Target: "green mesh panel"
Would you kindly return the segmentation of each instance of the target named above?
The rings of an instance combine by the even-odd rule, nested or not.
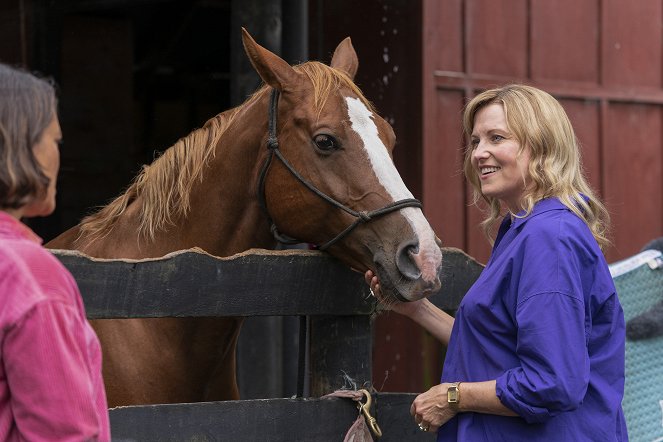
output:
[[[627,340],[625,360],[626,378],[623,405],[630,440],[637,442],[663,441],[663,336],[639,341]],[[623,273],[613,276],[619,298],[623,307],[626,321],[648,310],[655,304],[663,300],[663,268],[652,269],[648,263],[653,261],[637,262],[635,268],[625,270],[623,266],[627,261],[610,266],[612,270],[621,264]]]

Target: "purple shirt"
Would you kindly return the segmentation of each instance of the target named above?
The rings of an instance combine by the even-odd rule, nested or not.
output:
[[[496,393],[501,402],[520,417],[507,417],[476,413],[460,413],[438,430],[438,441],[628,441],[627,432],[621,404],[624,388],[625,323],[621,306],[604,257],[586,224],[555,197],[538,202],[530,215],[524,218],[505,219],[501,226],[490,258],[483,272],[459,305],[451,335],[442,376],[442,382],[466,381],[471,382],[496,380]]]
[[[40,245],[41,240],[28,228],[5,212],[0,211],[0,440],[61,441],[110,440],[108,411],[101,371],[101,351],[98,339],[87,321],[79,291],[73,278],[57,259]]]

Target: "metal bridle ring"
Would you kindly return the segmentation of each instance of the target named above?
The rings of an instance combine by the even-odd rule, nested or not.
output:
[[[419,424],[418,425],[420,430],[424,432],[427,432],[428,431],[428,427],[424,427],[421,423]]]

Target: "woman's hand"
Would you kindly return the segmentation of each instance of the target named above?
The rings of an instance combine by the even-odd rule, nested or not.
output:
[[[451,408],[447,401],[447,390],[451,384],[444,383],[435,386],[415,398],[410,411],[415,421],[423,431],[437,432],[439,428],[456,415],[457,411]]]
[[[423,299],[411,302],[403,302],[393,299],[387,299],[381,291],[378,277],[369,269],[365,274],[365,280],[370,287],[373,295],[385,308],[392,310],[400,314],[413,318],[417,313],[423,301]]]

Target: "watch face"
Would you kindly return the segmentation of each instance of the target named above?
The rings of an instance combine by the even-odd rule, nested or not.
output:
[[[456,386],[452,386],[447,390],[448,402],[452,403],[456,403],[458,400],[458,389]]]

